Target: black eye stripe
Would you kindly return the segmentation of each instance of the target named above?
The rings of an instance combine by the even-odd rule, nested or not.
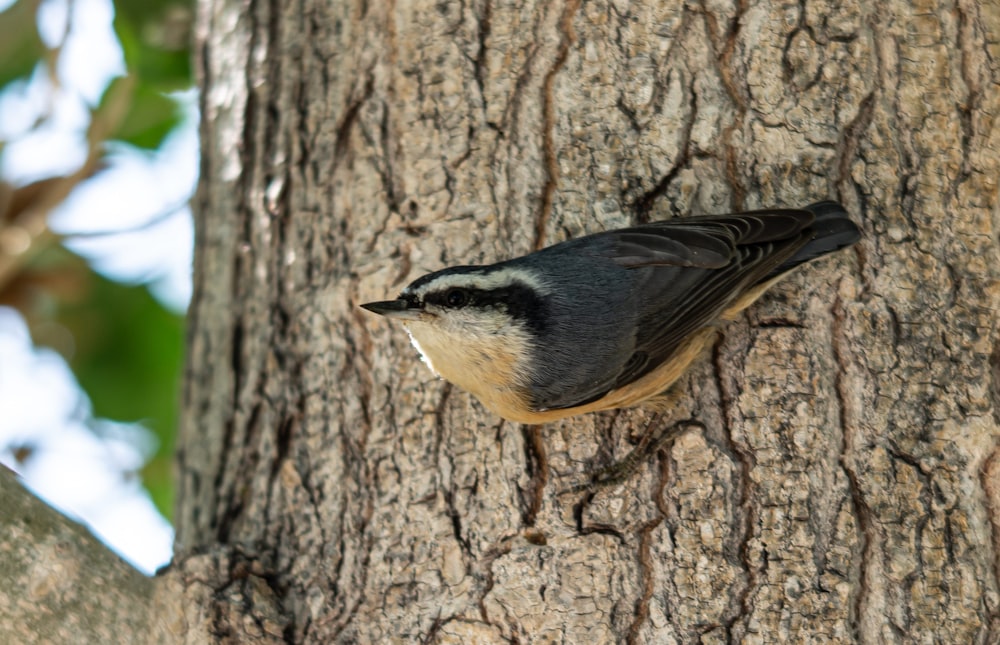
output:
[[[504,311],[513,318],[522,321],[534,330],[539,331],[544,327],[544,302],[532,288],[520,282],[516,281],[506,286],[490,289],[481,289],[466,287],[450,287],[428,292],[424,297],[424,302],[441,307],[452,309],[473,307],[483,309],[496,309]],[[464,301],[461,305],[448,300],[458,292],[464,295]]]
[[[492,296],[492,291],[457,287],[450,287],[439,291],[428,292],[424,297],[424,302],[442,307],[457,308],[468,306],[488,306],[495,303],[496,298]]]

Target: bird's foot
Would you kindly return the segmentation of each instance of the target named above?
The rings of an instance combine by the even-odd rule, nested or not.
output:
[[[588,473],[588,481],[560,491],[559,495],[591,492],[627,481],[638,469],[641,463],[648,457],[655,454],[662,448],[672,441],[684,431],[693,427],[704,429],[704,425],[692,419],[687,419],[675,423],[658,431],[652,429],[644,434],[637,446],[633,449],[622,459],[607,466]]]

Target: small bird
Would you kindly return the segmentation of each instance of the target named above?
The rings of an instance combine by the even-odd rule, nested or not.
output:
[[[709,342],[721,321],[731,320],[790,270],[804,263],[856,243],[861,234],[840,204],[826,200],[799,209],[769,209],[724,215],[677,218],[575,238],[514,259],[485,266],[457,266],[430,273],[410,283],[395,300],[361,304],[363,308],[403,323],[424,360],[435,373],[477,397],[485,407],[507,420],[535,425],[579,414],[638,405],[664,393]]]

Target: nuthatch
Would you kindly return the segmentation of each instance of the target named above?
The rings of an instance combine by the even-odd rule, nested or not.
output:
[[[489,409],[509,421],[538,424],[578,414],[637,405],[663,393],[707,344],[720,321],[731,319],[794,267],[855,243],[861,235],[840,204],[826,200],[800,209],[770,209],[733,214],[672,219],[572,239],[518,258],[486,266],[456,266],[425,275],[408,285],[397,299],[360,305],[366,309],[404,323],[416,348],[436,374],[475,395]]]

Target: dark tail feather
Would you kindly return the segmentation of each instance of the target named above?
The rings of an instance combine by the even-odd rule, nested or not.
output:
[[[815,219],[809,228],[813,234],[812,238],[790,258],[773,270],[764,280],[776,277],[806,262],[852,245],[860,239],[860,232],[841,205],[836,202],[827,200],[803,207],[815,215]]]

